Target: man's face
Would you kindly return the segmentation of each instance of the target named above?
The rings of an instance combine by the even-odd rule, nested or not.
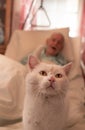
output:
[[[54,36],[53,34],[49,40],[48,39],[47,46],[47,50],[46,51],[48,55],[55,55],[59,53],[62,49],[63,48],[63,44],[64,40],[61,34],[57,34],[57,36],[55,33]]]

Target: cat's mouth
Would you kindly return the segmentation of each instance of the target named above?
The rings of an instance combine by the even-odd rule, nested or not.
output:
[[[47,88],[55,89],[53,85],[51,83]]]

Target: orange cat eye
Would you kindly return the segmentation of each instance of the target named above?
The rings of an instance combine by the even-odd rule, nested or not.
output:
[[[44,71],[40,71],[39,73],[43,76],[47,76],[47,73]]]
[[[57,78],[61,78],[62,76],[63,75],[59,73],[54,76]]]

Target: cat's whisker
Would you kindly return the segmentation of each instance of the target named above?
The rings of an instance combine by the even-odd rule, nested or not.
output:
[[[60,91],[56,91],[56,96],[63,99],[65,96],[65,91],[61,90]]]
[[[39,89],[38,92],[36,94],[36,98],[41,96],[41,93]]]
[[[38,92],[36,94],[37,97],[41,96],[41,93],[38,89]]]
[[[62,97],[62,98],[65,97],[66,92],[62,90],[61,89],[60,94]]]
[[[37,95],[39,98],[41,95],[41,93],[39,91]]]

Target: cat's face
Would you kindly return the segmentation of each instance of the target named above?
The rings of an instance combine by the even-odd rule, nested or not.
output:
[[[37,63],[36,58],[35,58],[31,60],[30,59],[29,64],[32,69],[30,73],[28,73],[27,79],[26,83],[27,81],[27,85],[29,88],[29,84],[31,84],[30,87],[31,85],[31,90],[37,95],[57,96],[60,95],[58,96],[63,95],[65,95],[68,87],[68,81],[67,74],[70,67],[70,65],[66,67],[63,67],[58,65],[43,63]]]

